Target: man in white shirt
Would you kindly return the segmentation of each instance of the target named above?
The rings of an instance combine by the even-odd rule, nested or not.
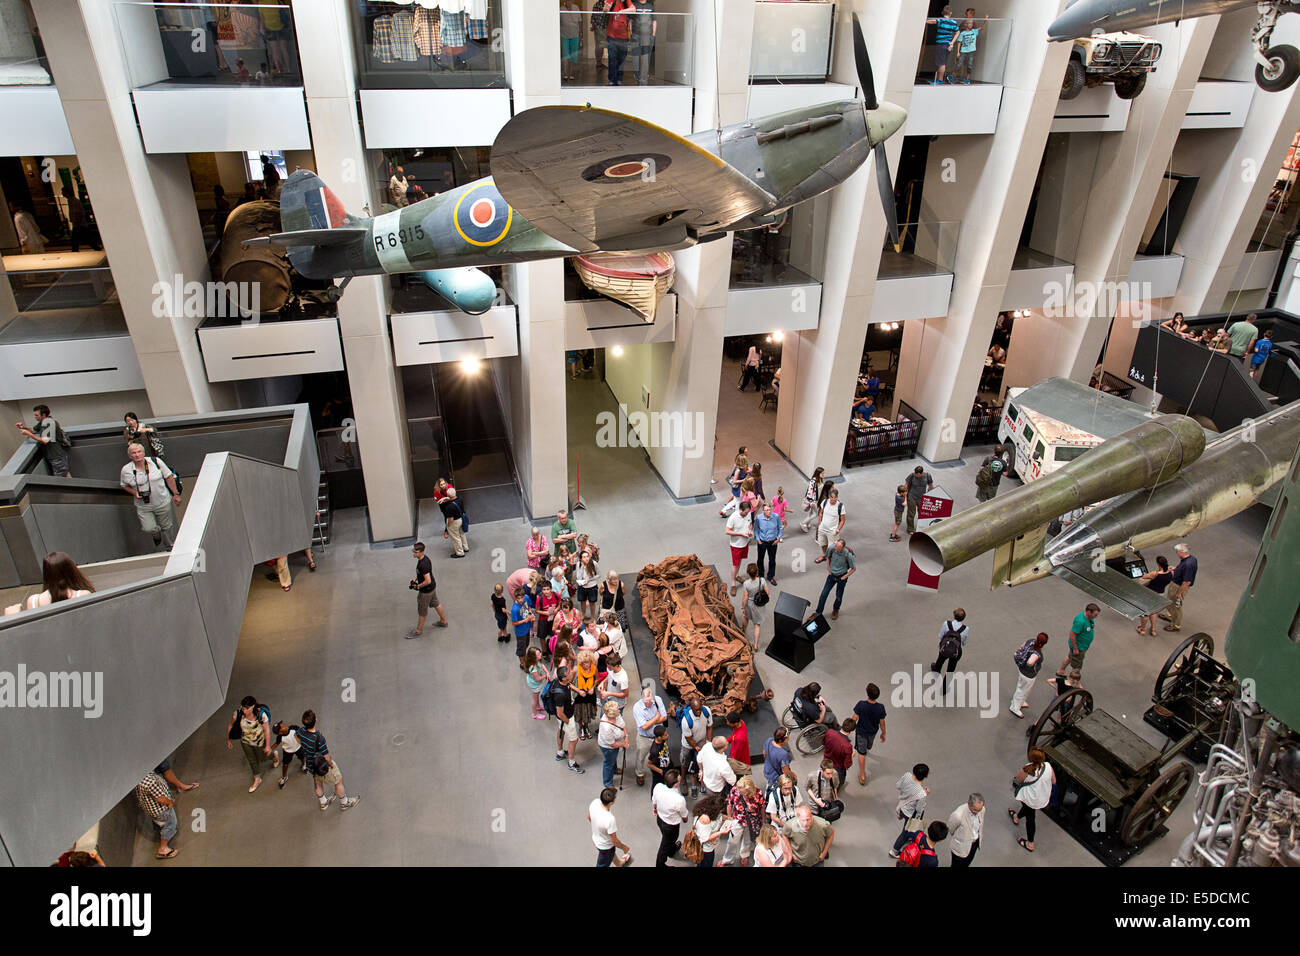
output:
[[[759,390],[759,371],[762,359],[761,352],[754,346],[750,346],[743,370],[743,375],[738,390],[744,391],[747,384],[752,380]]]
[[[142,530],[151,535],[156,546],[162,543],[168,552],[173,548],[176,519],[175,506],[181,502],[181,496],[177,488],[175,474],[161,458],[147,458],[143,446],[135,442],[128,444],[129,463],[121,468],[120,486],[135,497],[135,505]]]
[[[45,252],[45,238],[40,231],[39,226],[32,214],[21,208],[11,201],[8,205],[9,211],[13,219],[22,254],[40,254]]]
[[[646,761],[654,739],[655,727],[667,722],[667,712],[662,700],[654,691],[652,683],[643,688],[642,698],[633,705],[633,717],[637,727],[635,750],[635,760],[637,784],[643,786]]]
[[[711,794],[721,794],[728,785],[735,785],[737,778],[735,772],[731,767],[726,755],[727,741],[725,737],[720,736],[713,738],[711,743],[700,748],[698,755],[702,781],[706,791]]]
[[[730,588],[730,593],[734,596],[739,588],[737,582],[739,566],[748,558],[749,542],[753,535],[750,507],[748,501],[742,501],[737,508],[727,519],[725,529],[730,545],[733,569]]]
[[[590,803],[587,817],[591,823],[592,839],[598,851],[596,867],[607,867],[611,865],[624,866],[632,861],[630,849],[618,838],[616,821],[611,809],[617,795],[617,790],[612,787],[605,787],[601,792],[599,797]],[[614,853],[616,849],[623,851],[625,855],[620,862]]]
[[[399,165],[390,179],[388,186],[390,199],[394,206],[401,208],[408,205],[407,193],[408,189],[408,183],[403,168]]]
[[[954,868],[969,867],[978,851],[985,815],[984,799],[980,793],[971,793],[967,803],[957,808],[949,817],[948,824],[951,841],[950,848],[952,857],[950,865]]]
[[[681,847],[681,843],[678,839],[681,825],[687,821],[689,814],[685,797],[676,789],[679,778],[677,771],[671,769],[666,772],[663,783],[656,784],[652,792],[652,807],[661,835],[661,842],[657,851],[655,867],[665,867],[667,859],[676,854]]]
[[[817,542],[821,548],[823,554],[814,561],[822,564],[827,558],[828,549],[840,540],[841,534],[845,521],[844,505],[839,501],[838,489],[833,488],[821,507],[817,532]]]

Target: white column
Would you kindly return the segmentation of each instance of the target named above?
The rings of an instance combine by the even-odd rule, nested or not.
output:
[[[879,201],[872,159],[830,193],[825,266],[818,329],[786,335],[782,347],[781,391],[776,428],[776,445],[806,475],[820,465],[831,475],[838,473],[842,462],[851,406],[874,295],[874,289],[887,223]],[[879,98],[906,108],[910,107],[918,56],[923,41],[927,0],[856,0],[841,5],[838,16],[833,80],[858,86],[853,49],[852,12],[859,14],[869,51]],[[885,145],[892,171],[897,169],[905,128]]]
[[[1164,176],[1219,20],[1215,15],[1154,28],[1148,32],[1164,45],[1159,67],[1150,75],[1144,92],[1133,101],[1125,131],[1103,137],[1082,229],[1074,277],[1076,295],[1066,303],[1065,315],[1051,317],[1064,325],[1059,350],[1045,372],[1087,383],[1115,315],[1117,296],[1112,292],[1126,282],[1153,207],[1165,182]],[[1011,348],[1016,348],[1014,332]]]
[[[1239,130],[1223,131],[1214,136],[1189,132],[1185,137],[1195,137],[1193,151],[1203,173],[1175,247],[1186,259],[1171,309],[1190,315],[1217,312],[1233,290],[1231,284],[1262,214],[1270,191],[1300,123],[1300,83],[1283,92],[1269,93],[1256,89],[1244,126]],[[1300,44],[1300,17],[1283,17],[1274,36],[1274,44]],[[1188,172],[1179,165],[1174,171]]]
[[[208,281],[209,272],[185,155],[146,155],[137,126],[111,2],[100,0],[44,0],[33,6],[97,221],[154,414],[169,415],[202,412],[232,406],[234,394],[231,387],[208,384],[195,332],[201,317],[183,316],[183,302],[159,305],[165,315],[155,317],[156,283],[171,288],[178,275],[183,281]]]
[[[385,276],[352,278],[337,308],[366,492],[371,535],[374,540],[404,539],[416,533],[416,508],[403,394],[388,332],[388,284]],[[349,5],[342,3],[322,3],[317,0],[293,0],[294,24],[297,35],[317,173],[354,215],[373,200],[374,195],[357,115],[356,90]]]

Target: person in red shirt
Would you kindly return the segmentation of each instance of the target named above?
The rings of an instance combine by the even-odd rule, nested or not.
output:
[[[636,13],[636,6],[633,0],[615,0],[608,7],[609,12],[606,24],[606,31],[609,63],[608,72],[610,85],[622,85],[622,71],[628,53],[631,23],[628,13]]]
[[[847,773],[853,762],[853,748],[850,737],[856,729],[856,719],[851,717],[844,720],[839,731],[832,727],[827,729],[824,736],[824,749],[825,757],[833,762],[839,778],[839,782],[842,787],[846,781]]]
[[[726,716],[727,723],[731,730],[729,741],[728,757],[749,767],[751,763],[751,754],[747,727],[743,720],[739,711],[733,711]]]

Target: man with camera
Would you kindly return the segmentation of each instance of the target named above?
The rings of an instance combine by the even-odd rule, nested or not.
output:
[[[142,530],[151,535],[156,546],[162,543],[167,551],[171,551],[175,539],[174,530],[176,523],[175,507],[181,500],[176,476],[163,459],[146,457],[145,448],[140,444],[134,442],[128,445],[129,463],[121,469],[120,486],[135,497],[135,505]]]
[[[437,597],[435,581],[433,577],[431,560],[425,555],[425,546],[423,542],[417,542],[413,547],[413,557],[417,560],[416,575],[408,582],[408,588],[417,591],[417,610],[418,616],[417,627],[407,635],[407,639],[419,638],[422,634],[430,606],[437,611],[439,618],[436,626],[446,628],[448,624],[444,611]]]

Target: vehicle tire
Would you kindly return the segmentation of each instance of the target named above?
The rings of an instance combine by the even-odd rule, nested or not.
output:
[[[1268,49],[1264,55],[1270,62],[1271,71],[1266,72],[1264,65],[1256,65],[1255,80],[1260,88],[1268,92],[1279,92],[1290,88],[1300,76],[1300,50],[1290,45],[1279,45]]]
[[[1060,99],[1069,100],[1076,98],[1086,85],[1086,73],[1082,63],[1077,59],[1072,58],[1069,62],[1062,83]]]
[[[1135,99],[1144,89],[1147,79],[1147,73],[1139,73],[1139,74],[1120,77],[1114,81],[1115,92],[1120,99],[1127,100]]]

